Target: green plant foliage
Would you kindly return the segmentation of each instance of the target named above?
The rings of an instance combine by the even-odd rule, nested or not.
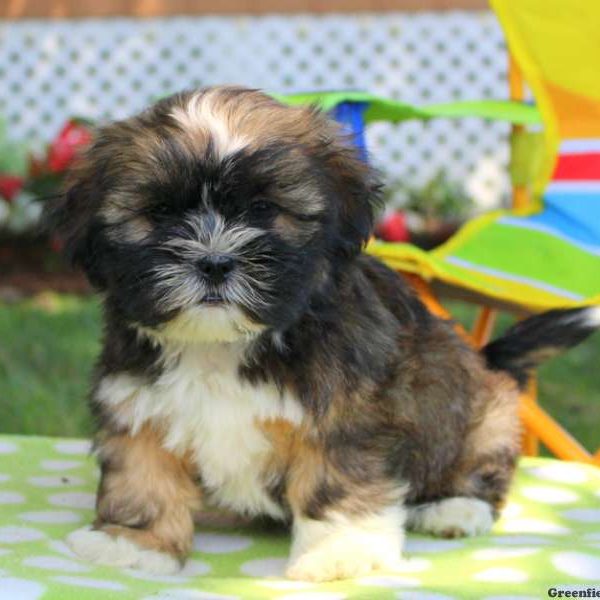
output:
[[[386,201],[398,196],[402,197],[406,200],[402,205],[403,209],[414,212],[422,216],[426,223],[438,221],[446,221],[459,222],[464,220],[471,214],[473,207],[473,202],[461,185],[450,180],[445,170],[439,170],[423,185],[418,187],[408,186],[400,182],[390,186],[386,193]]]

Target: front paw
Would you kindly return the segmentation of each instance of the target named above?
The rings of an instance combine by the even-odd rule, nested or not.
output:
[[[67,543],[74,553],[91,563],[124,568],[132,568],[154,574],[167,575],[176,573],[180,570],[181,566],[178,560],[170,554],[150,548],[146,548],[125,536],[87,528],[83,528],[72,532],[67,538]]]
[[[299,518],[294,523],[294,538],[290,561],[286,574],[291,579],[319,582],[365,576],[375,571],[396,571],[401,565],[400,555],[403,538],[402,521],[402,514],[399,507],[393,507],[377,514],[361,518],[351,518],[338,514],[330,514],[328,519],[321,521]]]
[[[290,562],[285,574],[289,579],[316,582],[321,582],[359,577],[368,575],[375,571],[397,571],[400,567],[400,557],[385,556],[380,552],[373,548],[358,546],[349,546],[342,550],[338,548],[334,551],[327,547],[319,548],[306,552]]]

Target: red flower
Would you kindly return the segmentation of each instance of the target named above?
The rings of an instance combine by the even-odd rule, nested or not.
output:
[[[410,235],[406,220],[406,215],[402,212],[391,212],[384,216],[376,229],[376,234],[382,239],[389,242],[406,242],[410,240]]]
[[[50,145],[48,153],[48,167],[51,172],[58,173],[65,171],[71,164],[78,150],[82,147],[87,145],[91,140],[91,133],[87,127],[81,123],[75,120],[69,120],[55,139]]]
[[[13,200],[23,188],[24,180],[20,177],[12,175],[0,175],[0,196],[9,202]]]

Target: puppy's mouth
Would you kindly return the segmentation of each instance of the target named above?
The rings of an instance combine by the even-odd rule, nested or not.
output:
[[[202,305],[213,306],[217,306],[222,305],[226,303],[226,301],[224,297],[218,294],[207,294],[201,298],[200,303]]]

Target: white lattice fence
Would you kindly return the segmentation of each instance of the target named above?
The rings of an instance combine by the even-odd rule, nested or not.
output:
[[[416,103],[506,96],[506,60],[501,31],[492,13],[446,13],[304,16],[210,17],[60,21],[26,21],[0,24],[0,114],[7,119],[11,137],[38,142],[49,140],[69,116],[78,115],[102,119],[124,117],[139,109],[158,96],[184,88],[220,83],[238,83],[280,92],[326,89],[362,89]],[[481,201],[499,197],[498,177],[507,159],[507,125],[465,119],[459,122],[437,121],[426,124],[414,122],[395,127],[378,123],[368,133],[374,160],[391,178],[419,184],[440,168],[445,168],[455,180],[468,178],[471,187],[478,188]]]

